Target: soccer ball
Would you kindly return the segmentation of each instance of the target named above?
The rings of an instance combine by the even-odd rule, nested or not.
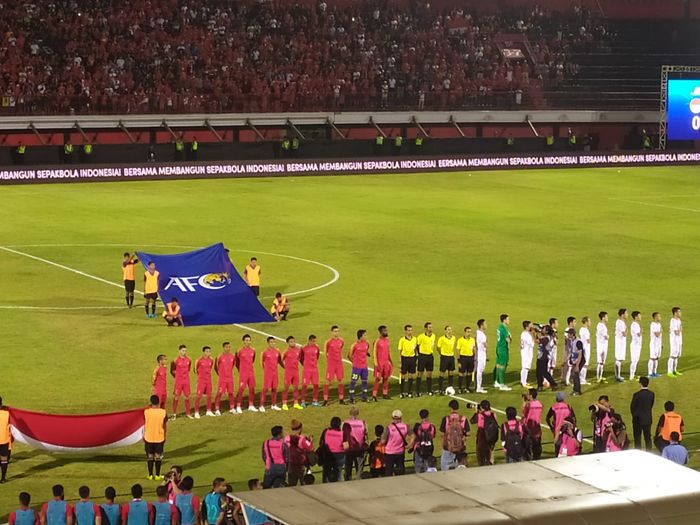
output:
[[[451,396],[455,395],[456,391],[454,387],[452,386],[448,386],[445,391],[445,394],[449,396]]]

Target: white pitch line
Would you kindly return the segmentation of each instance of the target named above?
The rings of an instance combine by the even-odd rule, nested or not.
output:
[[[336,269],[329,265],[322,262],[295,256],[270,252],[247,250],[236,250],[241,253],[259,254],[290,259],[307,263],[322,267],[330,271],[333,275],[332,279],[320,285],[310,288],[302,290],[289,292],[284,295],[293,296],[308,293],[322,289],[334,284],[340,279],[340,273]],[[64,247],[118,247],[131,246],[138,243],[124,243],[120,244],[112,243],[86,244],[46,243],[48,244],[31,244],[9,245],[5,246],[10,252],[12,248],[51,247],[57,248]],[[147,247],[164,248],[197,249],[203,248],[198,246],[185,245],[146,244]],[[261,299],[271,299],[275,296],[268,296]]]
[[[122,288],[121,284],[115,283],[73,268],[42,258],[38,257],[2,246],[0,246],[0,250],[3,250],[48,264],[104,283],[115,287]],[[285,339],[270,333],[241,324],[235,324],[233,325],[243,330],[250,331],[268,337],[272,337],[281,342],[285,342]],[[479,402],[455,395],[448,396],[449,397],[460,400],[466,403],[478,404]],[[502,414],[506,414],[503,410],[491,406],[492,411]],[[401,379],[397,376],[392,374],[391,378],[397,380]],[[343,359],[344,362],[352,364],[349,360]],[[541,428],[547,428],[544,424],[540,423]],[[143,295],[143,292],[136,290],[136,293]],[[588,439],[583,439],[591,444],[593,442]],[[375,370],[371,367],[367,368],[371,371]]]
[[[84,306],[74,307],[40,306],[9,305],[0,305],[0,309],[15,310],[54,310],[67,311],[76,310],[117,309],[121,310],[125,309],[125,306]]]
[[[672,206],[661,204],[625,199],[615,198],[609,197],[608,200],[635,204],[639,205],[669,209],[681,211],[686,211],[696,213],[700,213],[700,209],[688,208],[684,207]]]

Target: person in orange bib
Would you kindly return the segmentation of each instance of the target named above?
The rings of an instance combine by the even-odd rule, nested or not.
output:
[[[160,480],[165,479],[161,475],[161,467],[166,434],[167,415],[165,410],[160,407],[160,398],[153,394],[150,398],[150,406],[144,410],[144,442],[148,465],[148,480]]]
[[[148,265],[148,269],[144,274],[144,291],[146,318],[155,318],[156,304],[158,297],[159,285],[158,281],[159,277],[159,273],[156,269],[155,263],[149,260]],[[150,314],[149,311],[149,304],[150,306]]]
[[[181,313],[181,309],[178,302],[177,298],[173,298],[166,304],[166,308],[163,312],[163,317],[169,326],[184,326],[184,322]]]
[[[2,404],[2,399],[0,396],[0,474],[1,472],[0,483],[6,483],[6,478],[12,441],[9,409]]]
[[[123,278],[125,290],[125,297],[128,308],[133,308],[135,285],[135,264],[139,262],[135,255],[132,256],[129,252],[125,252],[123,256],[122,266]]]
[[[257,263],[257,258],[252,257],[249,264],[245,267],[244,272],[244,276],[248,285],[257,298],[260,292],[260,287],[261,267]]]
[[[283,293],[277,292],[274,299],[270,312],[275,318],[276,322],[282,320],[286,321],[290,308],[289,302],[286,296],[281,294]]]

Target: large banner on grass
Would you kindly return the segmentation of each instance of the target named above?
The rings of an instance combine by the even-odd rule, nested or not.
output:
[[[146,269],[149,262],[154,262],[159,273],[159,295],[165,303],[176,297],[180,306],[185,326],[230,324],[241,323],[272,322],[273,319],[235,269],[223,244],[219,243],[199,250],[174,255],[162,255],[137,252],[139,258]]]
[[[121,412],[91,415],[55,415],[10,408],[10,421],[12,428],[12,434],[15,440],[31,447],[52,452],[65,453],[90,453],[100,450],[132,445],[143,439],[144,423],[144,408]]]

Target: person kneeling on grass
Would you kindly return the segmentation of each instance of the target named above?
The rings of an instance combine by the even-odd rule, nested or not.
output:
[[[181,313],[181,309],[178,302],[177,298],[173,298],[166,304],[166,308],[163,312],[163,319],[167,322],[168,326],[184,326],[184,322]]]
[[[270,309],[270,312],[276,321],[284,320],[286,321],[290,308],[289,301],[286,296],[279,292],[277,292],[273,301],[273,303]]]

